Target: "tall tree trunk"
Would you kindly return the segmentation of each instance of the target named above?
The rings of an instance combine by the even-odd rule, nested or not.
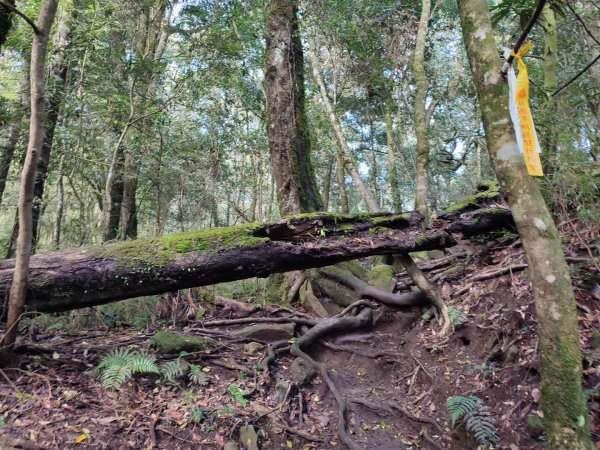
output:
[[[335,163],[335,157],[332,155],[330,155],[327,160],[327,162],[323,182],[323,210],[326,211],[328,210],[329,204],[331,184],[332,174],[334,169]]]
[[[57,8],[58,0],[45,0],[42,4],[37,24],[39,33],[34,36],[32,47],[30,76],[31,108],[31,114],[28,149],[23,168],[19,193],[19,233],[17,244],[15,267],[9,299],[7,319],[7,330],[0,343],[0,366],[10,364],[14,358],[13,349],[18,332],[18,327],[27,297],[29,264],[32,248],[33,228],[32,207],[37,165],[44,138],[44,105],[45,61],[48,39]]]
[[[0,49],[4,44],[7,38],[9,33],[12,26],[12,18],[13,14],[10,8],[0,5]],[[5,3],[10,6],[15,7],[15,0],[4,0],[4,4]]]
[[[55,217],[53,230],[52,241],[52,247],[54,250],[58,250],[60,246],[61,233],[63,213],[64,211],[64,185],[63,181],[64,175],[64,170],[65,156],[66,155],[62,154],[60,159],[57,182],[57,209]]]
[[[589,422],[582,390],[582,368],[576,304],[570,277],[555,224],[536,183],[528,174],[522,156],[519,152],[507,105],[508,88],[503,79],[488,8],[486,0],[458,0],[464,41],[475,84],[483,119],[487,146],[495,171],[508,202],[523,244],[529,267],[537,313],[542,393],[541,401],[549,449],[591,449]]]
[[[65,83],[67,75],[68,61],[68,49],[71,39],[70,27],[73,13],[65,10],[61,12],[62,15],[58,23],[58,31],[56,35],[53,63],[50,68],[47,85],[49,97],[45,105],[44,134],[42,147],[37,166],[34,194],[34,198],[32,206],[32,251],[35,252],[38,238],[38,224],[42,209],[42,204],[55,133],[63,100],[65,95]],[[15,254],[20,221],[17,216],[9,244],[8,256],[12,258]]]
[[[400,189],[400,181],[398,177],[398,173],[396,167],[396,159],[397,143],[394,135],[392,109],[389,103],[384,106],[384,115],[386,127],[387,145],[387,163],[388,179],[390,187],[392,211],[402,211],[402,205]]]
[[[122,240],[130,238],[137,239],[137,206],[136,202],[137,180],[139,170],[139,166],[131,152],[126,152],[124,164],[123,191],[120,209],[119,232],[118,238]]]
[[[340,201],[342,213],[348,214],[350,212],[345,180],[345,168],[344,157],[340,148],[338,146],[336,149],[336,158],[337,166],[336,171]]]
[[[428,82],[425,70],[425,48],[431,5],[431,0],[423,0],[421,15],[418,28],[413,65],[413,72],[416,85],[415,104],[415,132],[417,141],[416,168],[415,209],[424,215],[426,224],[430,225],[430,213],[428,205],[428,185],[429,153],[428,126],[426,102],[428,87]]]
[[[586,14],[580,14],[580,18],[585,24],[586,30],[582,24],[577,26],[579,37],[579,41],[584,49],[584,53],[590,61],[598,55],[598,46],[600,42],[600,20],[598,20],[597,7],[594,3],[586,2],[582,8],[590,12]],[[592,139],[595,145],[591,149],[590,156],[596,161],[600,160],[600,64],[596,63],[591,66],[589,70],[589,76],[592,81],[590,88],[586,94],[588,104],[595,120],[595,135]],[[576,3],[574,7],[578,7]]]
[[[3,193],[4,193],[8,176],[12,162],[22,131],[25,126],[25,118],[28,107],[29,99],[29,75],[30,57],[28,53],[23,59],[23,68],[19,85],[19,94],[18,99],[15,105],[16,109],[16,113],[11,124],[3,145],[0,148],[0,206],[2,203]]]
[[[554,125],[556,121],[557,108],[556,99],[550,95],[558,88],[557,72],[558,62],[557,56],[558,44],[556,22],[554,12],[550,4],[546,4],[543,9],[541,18],[541,22],[544,29],[544,90],[547,96],[544,102],[542,118],[542,128],[543,132],[542,141],[542,161],[544,165],[544,172],[548,174],[552,171],[552,158],[556,157],[557,149],[557,133]]]
[[[380,212],[381,209],[375,197],[367,185],[365,184],[357,170],[353,161],[352,152],[347,142],[342,130],[341,125],[328,94],[321,72],[320,65],[314,53],[314,44],[309,41],[308,50],[308,54],[313,77],[319,89],[320,98],[326,111],[338,145],[342,153],[343,165],[351,176],[368,208],[372,212]]]
[[[303,51],[298,28],[297,7],[297,0],[270,0],[266,8],[266,68],[267,130],[274,177],[276,182],[278,204],[281,215],[286,215],[321,210],[321,200],[316,188],[316,182],[310,158],[310,144],[305,110],[304,63]]]

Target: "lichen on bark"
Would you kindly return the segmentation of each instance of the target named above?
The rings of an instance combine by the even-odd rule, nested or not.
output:
[[[508,89],[500,74],[501,66],[493,35],[488,6],[485,0],[458,0],[464,41],[482,113],[487,145],[502,190],[506,197],[522,241],[530,270],[537,314],[542,391],[541,401],[549,449],[578,449],[591,448],[590,428],[582,388],[582,367],[575,299],[570,277],[554,222],[537,185],[527,172],[523,159],[517,149],[515,134],[509,118],[507,103]]]

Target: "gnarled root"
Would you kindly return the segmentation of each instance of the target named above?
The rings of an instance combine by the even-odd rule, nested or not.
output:
[[[415,285],[419,288],[436,307],[441,316],[442,322],[441,333],[446,334],[451,330],[451,324],[447,306],[443,300],[438,290],[437,286],[428,279],[414,261],[408,254],[394,256],[395,261],[402,265],[413,281]]]
[[[345,331],[372,325],[373,321],[373,316],[371,308],[365,308],[353,317],[334,317],[321,321],[304,335],[293,343],[290,348],[290,353],[295,356],[302,358],[314,366],[319,372],[321,376],[334,396],[338,406],[338,434],[341,440],[352,450],[363,450],[360,446],[351,439],[346,430],[346,420],[345,418],[346,406],[345,402],[335,384],[329,375],[327,368],[322,363],[318,362],[302,350],[326,335],[343,330]]]

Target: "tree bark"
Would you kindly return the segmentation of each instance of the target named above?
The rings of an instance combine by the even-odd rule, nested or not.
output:
[[[488,7],[485,0],[458,0],[464,41],[481,109],[487,146],[495,171],[508,202],[521,238],[529,266],[537,314],[542,391],[541,402],[549,448],[557,449],[562,448],[578,449],[591,448],[589,421],[582,390],[582,368],[576,304],[570,277],[555,224],[536,183],[528,174],[522,156],[519,152],[507,105],[508,88],[501,74],[501,66],[496,47]]]
[[[60,160],[57,182],[57,209],[55,217],[52,238],[52,247],[54,250],[58,250],[60,246],[61,233],[62,227],[62,223],[64,208],[64,185],[63,181],[64,175],[64,168],[65,156],[63,153]]]
[[[32,47],[30,76],[31,102],[31,113],[29,139],[27,153],[21,176],[21,183],[19,193],[19,233],[17,241],[17,258],[14,264],[14,272],[11,277],[12,283],[8,302],[7,323],[7,330],[0,344],[0,365],[10,363],[13,358],[13,348],[18,332],[18,325],[22,315],[28,294],[29,266],[32,248],[33,228],[32,205],[34,198],[34,190],[37,165],[44,138],[44,106],[45,60],[49,35],[57,8],[58,0],[46,0],[42,4],[37,25],[39,33],[34,36]]]
[[[267,130],[274,178],[277,186],[277,199],[281,216],[321,210],[322,205],[317,191],[315,177],[310,158],[310,145],[305,108],[304,59],[298,24],[296,0],[270,0],[266,8],[266,68],[265,73],[267,109]]]
[[[550,95],[558,88],[557,72],[558,62],[557,53],[558,49],[557,28],[554,12],[550,4],[546,4],[543,9],[541,18],[541,22],[544,29],[544,90],[547,96],[544,102],[542,116],[542,128],[543,132],[542,141],[542,160],[544,167],[544,171],[546,174],[553,172],[552,163],[552,158],[556,157],[557,149],[557,133],[554,126],[556,121],[557,107],[556,99]]]
[[[426,225],[430,220],[430,213],[428,205],[428,177],[429,159],[428,122],[426,102],[428,87],[428,82],[425,70],[425,46],[431,7],[431,0],[423,0],[421,14],[417,34],[413,66],[413,72],[416,85],[415,104],[415,132],[417,141],[416,166],[415,209],[424,215]]]
[[[41,212],[46,180],[48,175],[48,169],[52,152],[54,137],[59,117],[61,107],[65,94],[65,84],[67,75],[68,61],[67,54],[71,39],[70,29],[72,17],[70,12],[63,11],[58,26],[55,42],[54,62],[51,67],[48,79],[47,88],[49,98],[45,104],[44,134],[42,146],[37,165],[34,195],[32,206],[32,251],[35,252],[38,234],[38,225]],[[19,221],[18,216],[13,229],[7,253],[9,257],[15,257],[17,236],[19,231]]]
[[[22,132],[29,118],[26,118],[26,113],[29,108],[30,99],[29,92],[29,84],[30,78],[29,74],[30,66],[30,56],[28,53],[23,56],[22,62],[23,66],[21,77],[19,83],[19,94],[17,102],[15,104],[16,112],[11,125],[4,144],[0,149],[0,206],[1,206],[9,172]]]
[[[387,146],[387,160],[388,178],[390,187],[392,210],[397,211],[402,211],[402,203],[400,189],[400,181],[398,177],[398,173],[396,167],[396,156],[397,146],[394,134],[392,110],[390,104],[386,104],[384,107],[384,113],[386,126]]]
[[[327,211],[329,207],[329,201],[330,195],[332,174],[334,169],[335,163],[335,158],[333,155],[329,155],[327,161],[325,172],[323,180],[323,196],[322,194],[323,202],[323,210]]]
[[[142,240],[115,243],[32,256],[28,300],[29,308],[41,312],[54,312],[86,307],[146,295],[152,295],[182,289],[289,271],[320,267],[372,255],[387,254],[399,254],[452,246],[456,241],[445,231],[462,223],[463,234],[473,226],[480,226],[480,220],[457,219],[459,214],[436,221],[437,229],[422,229],[420,214],[407,215],[380,214],[369,217],[334,214],[297,215],[271,224],[250,224],[227,228],[210,229]],[[0,261],[0,299],[8,296],[15,271],[15,260]],[[485,232],[510,226],[510,214],[504,209],[504,221],[497,220],[478,232]]]
[[[349,203],[347,194],[345,178],[344,159],[343,155],[340,149],[338,147],[336,150],[336,174],[337,178],[341,209],[342,213],[347,214],[350,212]]]

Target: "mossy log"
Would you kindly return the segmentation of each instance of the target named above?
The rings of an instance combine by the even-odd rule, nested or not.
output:
[[[318,213],[291,217],[281,221],[211,229],[162,237],[88,247],[33,256],[31,260],[28,309],[40,312],[58,312],[108,303],[120,300],[253,277],[266,277],[270,274],[325,266],[372,255],[398,254],[449,247],[456,243],[446,229],[457,222],[457,218],[435,220],[433,229],[423,229],[420,214],[399,214],[343,215]],[[0,299],[7,299],[14,271],[14,260],[0,261]]]

